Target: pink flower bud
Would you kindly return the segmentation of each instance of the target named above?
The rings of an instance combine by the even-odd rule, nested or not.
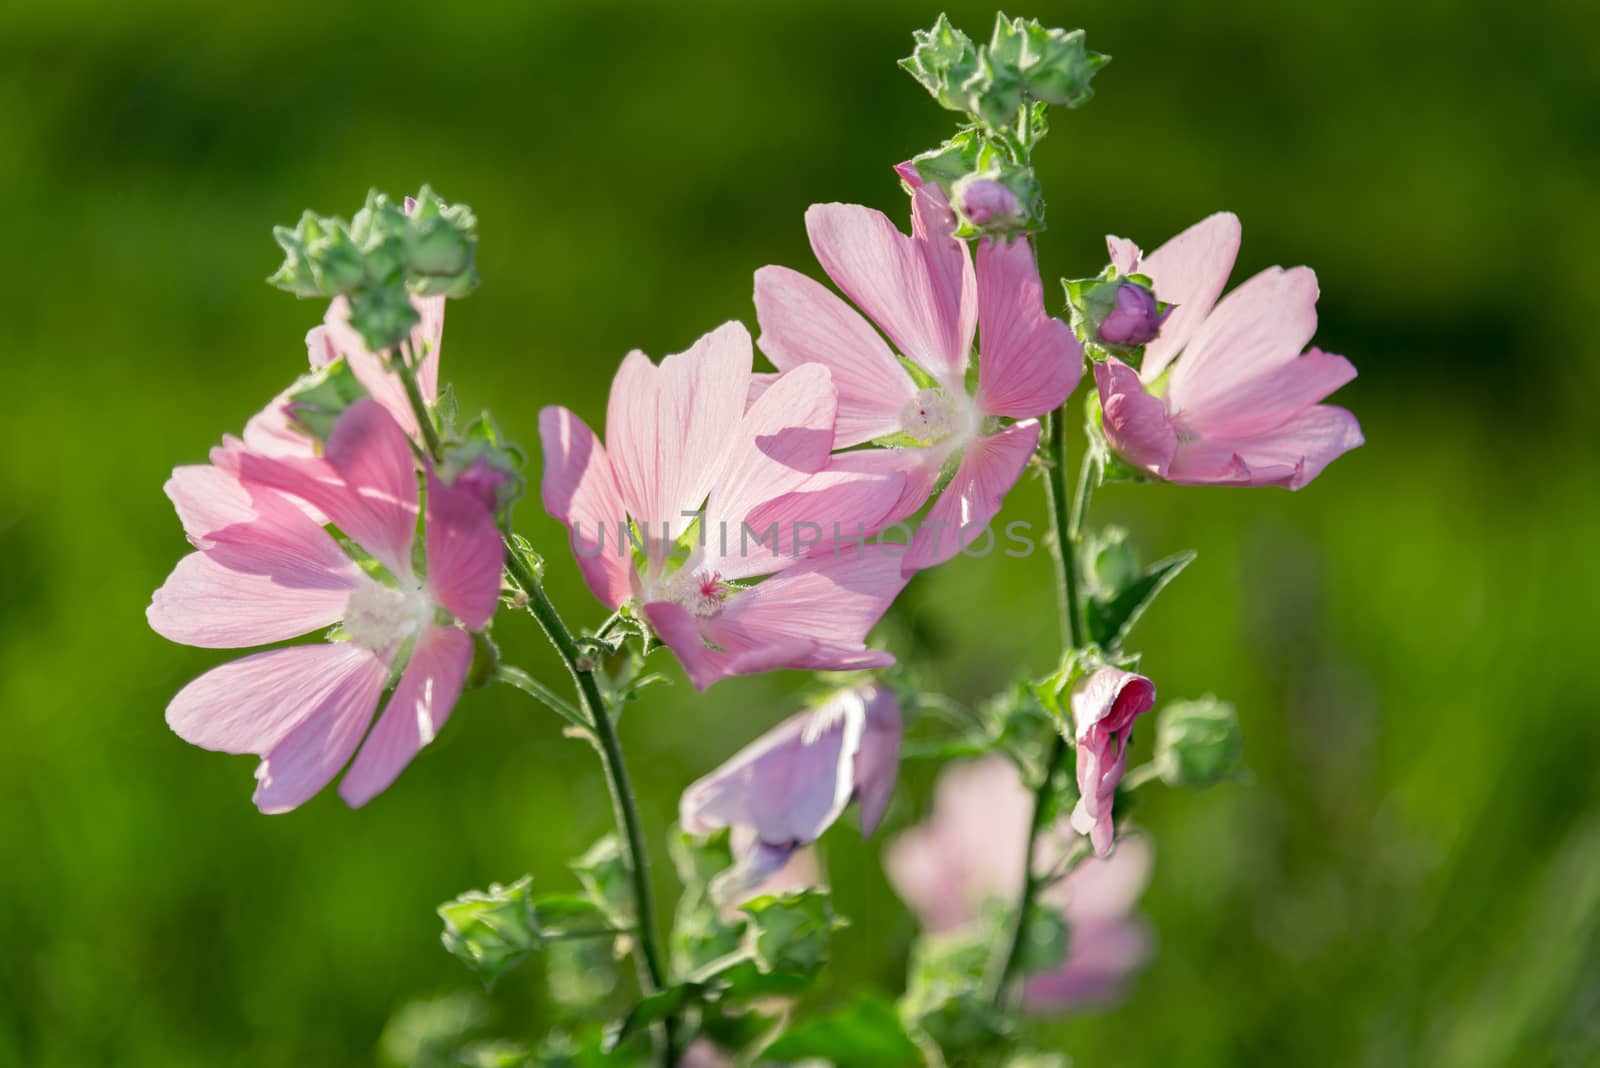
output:
[[[1077,774],[1080,798],[1071,816],[1072,827],[1080,833],[1089,835],[1097,856],[1109,854],[1114,837],[1113,804],[1116,790],[1125,772],[1127,744],[1135,719],[1153,707],[1156,693],[1153,683],[1143,676],[1109,667],[1102,668],[1077,685],[1072,693],[1071,704],[1076,730]]]
[[[1102,341],[1118,345],[1143,346],[1155,340],[1165,319],[1172,309],[1160,310],[1156,297],[1147,287],[1126,281],[1117,289],[1112,310],[1106,316],[1099,327],[1099,336]]]
[[[955,190],[958,209],[970,222],[979,227],[1016,218],[1022,214],[1022,206],[1015,194],[1001,182],[992,179],[981,178],[977,179],[964,179]]]

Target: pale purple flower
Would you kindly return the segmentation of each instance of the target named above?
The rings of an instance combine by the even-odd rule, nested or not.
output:
[[[1096,853],[1103,857],[1110,852],[1115,833],[1113,806],[1115,793],[1125,771],[1128,744],[1135,719],[1152,708],[1157,694],[1149,678],[1106,666],[1075,685],[1070,700],[1076,735],[1077,780],[1080,798],[1070,817],[1073,829],[1089,836]]]
[[[579,568],[594,594],[611,609],[632,602],[679,658],[696,688],[702,689],[721,678],[782,668],[850,670],[888,666],[894,658],[864,646],[867,633],[906,583],[897,560],[877,546],[838,543],[878,530],[901,496],[904,474],[873,469],[857,456],[833,456],[837,399],[828,368],[809,365],[757,382],[749,334],[731,322],[700,339],[690,350],[654,364],[641,352],[630,353],[615,376],[607,409],[605,445],[575,414],[558,406],[544,409],[539,420],[546,463],[541,493],[547,512],[567,525]]]
[[[288,811],[314,796],[355,756],[339,794],[356,807],[385,789],[443,726],[464,686],[475,650],[470,632],[485,627],[498,602],[504,549],[492,516],[473,495],[442,484],[429,468],[423,528],[425,571],[419,572],[412,552],[421,508],[413,451],[405,433],[377,400],[363,397],[340,416],[321,456],[263,456],[238,447],[215,450],[230,466],[178,467],[166,487],[196,551],[183,559],[155,595],[147,613],[152,628],[171,640],[207,648],[238,648],[280,642],[339,624],[336,640],[274,648],[216,667],[184,687],[167,707],[167,723],[185,740],[208,749],[259,755],[255,804],[266,813]],[[319,524],[330,521],[385,572],[375,579]],[[382,694],[393,683],[393,693],[375,728],[367,734]]]
[[[892,885],[929,933],[954,930],[976,921],[990,898],[1013,905],[1019,895],[1033,799],[1011,762],[997,755],[949,765],[939,776],[931,814],[922,823],[894,838],[887,851],[885,867]],[[1067,878],[1041,892],[1040,903],[1059,910],[1069,926],[1067,959],[1056,969],[1028,976],[1024,991],[1024,1008],[1034,1014],[1054,1014],[1120,1000],[1128,978],[1149,959],[1152,946],[1147,928],[1133,913],[1149,877],[1153,854],[1146,838],[1123,839],[1109,858],[1084,860]],[[1065,819],[1043,833],[1036,851],[1038,876],[1048,873],[1062,858],[1074,834]]]
[[[1357,374],[1346,358],[1307,347],[1316,328],[1317,280],[1310,268],[1267,268],[1218,301],[1234,263],[1241,235],[1237,217],[1220,212],[1187,229],[1145,257],[1130,240],[1107,237],[1113,265],[1122,274],[1138,272],[1151,278],[1157,298],[1177,306],[1157,337],[1146,346],[1140,371],[1113,357],[1094,365],[1107,442],[1125,461],[1157,477],[1184,484],[1275,485],[1297,490],[1317,476],[1330,461],[1364,442],[1359,425],[1349,410],[1318,403]]]
[[[870,835],[884,816],[897,779],[902,729],[900,707],[891,689],[875,684],[840,690],[825,702],[784,721],[685,790],[680,802],[680,821],[685,830],[702,836],[727,827],[735,831],[736,867],[723,878],[719,893],[727,896],[764,882],[781,870],[797,851],[815,841],[840,817],[851,801],[859,801],[862,834]]]
[[[948,462],[955,471],[922,523],[904,563],[910,572],[950,559],[989,522],[1033,455],[1040,435],[1037,417],[1061,405],[1082,375],[1082,351],[1069,326],[1047,315],[1032,246],[1026,238],[980,240],[975,265],[967,245],[954,236],[957,218],[937,185],[910,181],[915,168],[897,168],[912,186],[912,235],[903,234],[884,213],[851,204],[816,204],[805,215],[811,245],[824,271],[865,316],[816,281],[788,268],[767,265],[755,273],[755,299],[764,354],[783,372],[818,363],[831,370],[838,393],[837,448],[848,448],[881,439],[898,440],[904,447],[858,451],[848,454],[907,476],[894,521],[915,513],[931,496]],[[976,392],[967,389],[967,366],[976,336],[979,350]],[[934,385],[922,386],[896,357],[896,352],[918,366]]]

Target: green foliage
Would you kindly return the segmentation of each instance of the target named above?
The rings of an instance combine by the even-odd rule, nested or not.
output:
[[[791,1061],[816,1060],[840,1065],[869,1064],[892,1068],[923,1063],[920,1050],[910,1038],[893,1006],[873,997],[863,997],[828,1015],[792,1026],[781,1037],[760,1052],[761,1061]]]
[[[744,921],[740,916],[726,917],[712,896],[709,887],[715,877],[732,866],[733,859],[727,830],[703,839],[674,828],[669,837],[669,850],[676,872],[684,888],[679,900],[669,941],[669,952],[673,974],[688,976],[715,961],[736,953],[741,944]]]
[[[591,903],[600,909],[618,927],[631,927],[635,919],[630,870],[619,840],[615,834],[608,833],[602,837],[588,850],[569,864],[581,882]]]
[[[1119,652],[1128,633],[1163,590],[1197,555],[1192,550],[1176,553],[1143,568],[1139,567],[1137,554],[1128,542],[1124,530],[1112,528],[1089,537],[1082,551],[1084,571],[1089,580],[1086,614],[1090,638],[1109,654]]]
[[[739,909],[750,919],[746,937],[752,956],[762,972],[814,976],[827,960],[832,932],[847,922],[833,913],[830,896],[823,890],[808,888],[800,891],[758,897],[742,904]]]
[[[909,1030],[937,1044],[948,1062],[996,1048],[1008,1034],[1006,1015],[995,1006],[984,981],[996,947],[1004,936],[996,912],[986,911],[981,920],[955,931],[923,935],[913,945],[906,990],[899,1003],[900,1016]]]
[[[1200,699],[1176,702],[1165,706],[1158,717],[1155,756],[1162,779],[1171,785],[1203,788],[1237,778],[1241,772],[1243,741],[1236,710],[1232,704],[1208,695]]]
[[[492,884],[487,891],[470,891],[440,906],[437,911],[444,923],[442,938],[445,948],[475,972],[487,984],[491,984],[550,940],[573,937],[608,936],[615,930],[607,925],[601,912],[590,900],[568,896],[534,897],[531,892],[532,876],[526,876],[507,886]]]
[[[346,409],[368,393],[349,368],[346,359],[340,358],[325,366],[304,375],[287,391],[289,417],[319,442],[326,442],[336,422]]]
[[[1025,929],[1026,939],[1022,947],[1021,968],[1024,973],[1048,972],[1059,968],[1066,961],[1070,942],[1070,932],[1065,919],[1058,909],[1042,905],[1035,901],[1030,907]]]

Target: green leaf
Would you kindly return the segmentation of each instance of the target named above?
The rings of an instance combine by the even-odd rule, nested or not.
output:
[[[1202,699],[1176,702],[1165,707],[1158,718],[1154,759],[1164,781],[1170,785],[1203,788],[1238,778],[1241,772],[1243,741],[1236,710],[1232,704],[1208,695]]]
[[[1087,606],[1087,620],[1091,638],[1109,653],[1119,649],[1127,633],[1170,581],[1196,557],[1194,551],[1184,551],[1152,564],[1126,585],[1112,593],[1090,597]]]
[[[632,927],[634,920],[634,907],[631,874],[618,839],[615,834],[607,834],[597,841],[584,855],[568,863],[583,885],[589,899],[618,927]]]
[[[981,920],[957,931],[920,937],[913,947],[906,992],[900,1000],[899,1011],[906,1026],[937,1044],[950,1062],[966,1063],[967,1056],[996,1047],[1008,1033],[1008,1021],[989,996],[984,980],[995,946],[1004,933],[996,920],[999,910],[985,911]]]
[[[686,976],[695,973],[712,962],[729,957],[740,948],[745,924],[741,916],[725,916],[710,894],[709,885],[716,876],[732,866],[733,860],[728,831],[723,831],[707,838],[699,838],[675,828],[669,838],[669,853],[684,889],[678,903],[669,943],[673,973]]]
[[[684,1007],[699,996],[703,989],[699,984],[681,983],[664,989],[642,999],[624,1018],[613,1042],[607,1045],[614,1046],[642,1033],[654,1024],[680,1012]]]
[[[564,1007],[583,1008],[602,1003],[615,992],[618,982],[616,962],[612,939],[570,938],[551,942],[546,946],[544,960],[547,986],[552,1001]]]
[[[399,1008],[384,1026],[379,1042],[380,1059],[387,1068],[454,1068],[457,1053],[488,1021],[488,1007],[480,993],[463,991],[436,998],[414,1000]]]
[[[868,996],[828,1016],[792,1027],[759,1055],[762,1060],[791,1061],[813,1059],[839,1064],[869,1064],[891,1068],[898,1065],[917,1065],[922,1063],[921,1052],[907,1034],[893,1006]]]
[[[763,972],[775,973],[790,972],[806,976],[815,975],[828,958],[832,931],[846,922],[833,914],[830,896],[823,890],[809,888],[797,892],[762,896],[743,903],[739,909],[748,916],[747,944],[756,963]]]
[[[582,898],[565,895],[534,898],[531,893],[532,876],[526,876],[507,886],[492,884],[487,891],[470,891],[442,905],[437,910],[444,923],[442,941],[447,950],[470,967],[489,985],[550,940],[580,937],[610,937],[616,930],[597,906]]]

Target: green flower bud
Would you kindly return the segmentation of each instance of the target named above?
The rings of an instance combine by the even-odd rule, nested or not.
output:
[[[288,392],[288,414],[291,419],[319,442],[326,442],[340,416],[356,401],[367,395],[366,390],[356,378],[344,358],[339,359],[301,377]]]
[[[466,204],[446,204],[428,186],[424,186],[415,200],[405,233],[405,251],[409,283],[413,292],[422,295],[443,294],[453,299],[465,296],[475,288],[478,280],[474,262],[477,242],[476,217]]]
[[[408,337],[412,329],[421,319],[412,302],[404,285],[390,284],[356,289],[349,296],[351,325],[360,333],[369,351],[377,354],[392,348]]]
[[[1166,707],[1158,717],[1155,759],[1163,780],[1170,785],[1203,788],[1238,777],[1241,769],[1242,737],[1235,707],[1210,695],[1198,700],[1178,702]]]

